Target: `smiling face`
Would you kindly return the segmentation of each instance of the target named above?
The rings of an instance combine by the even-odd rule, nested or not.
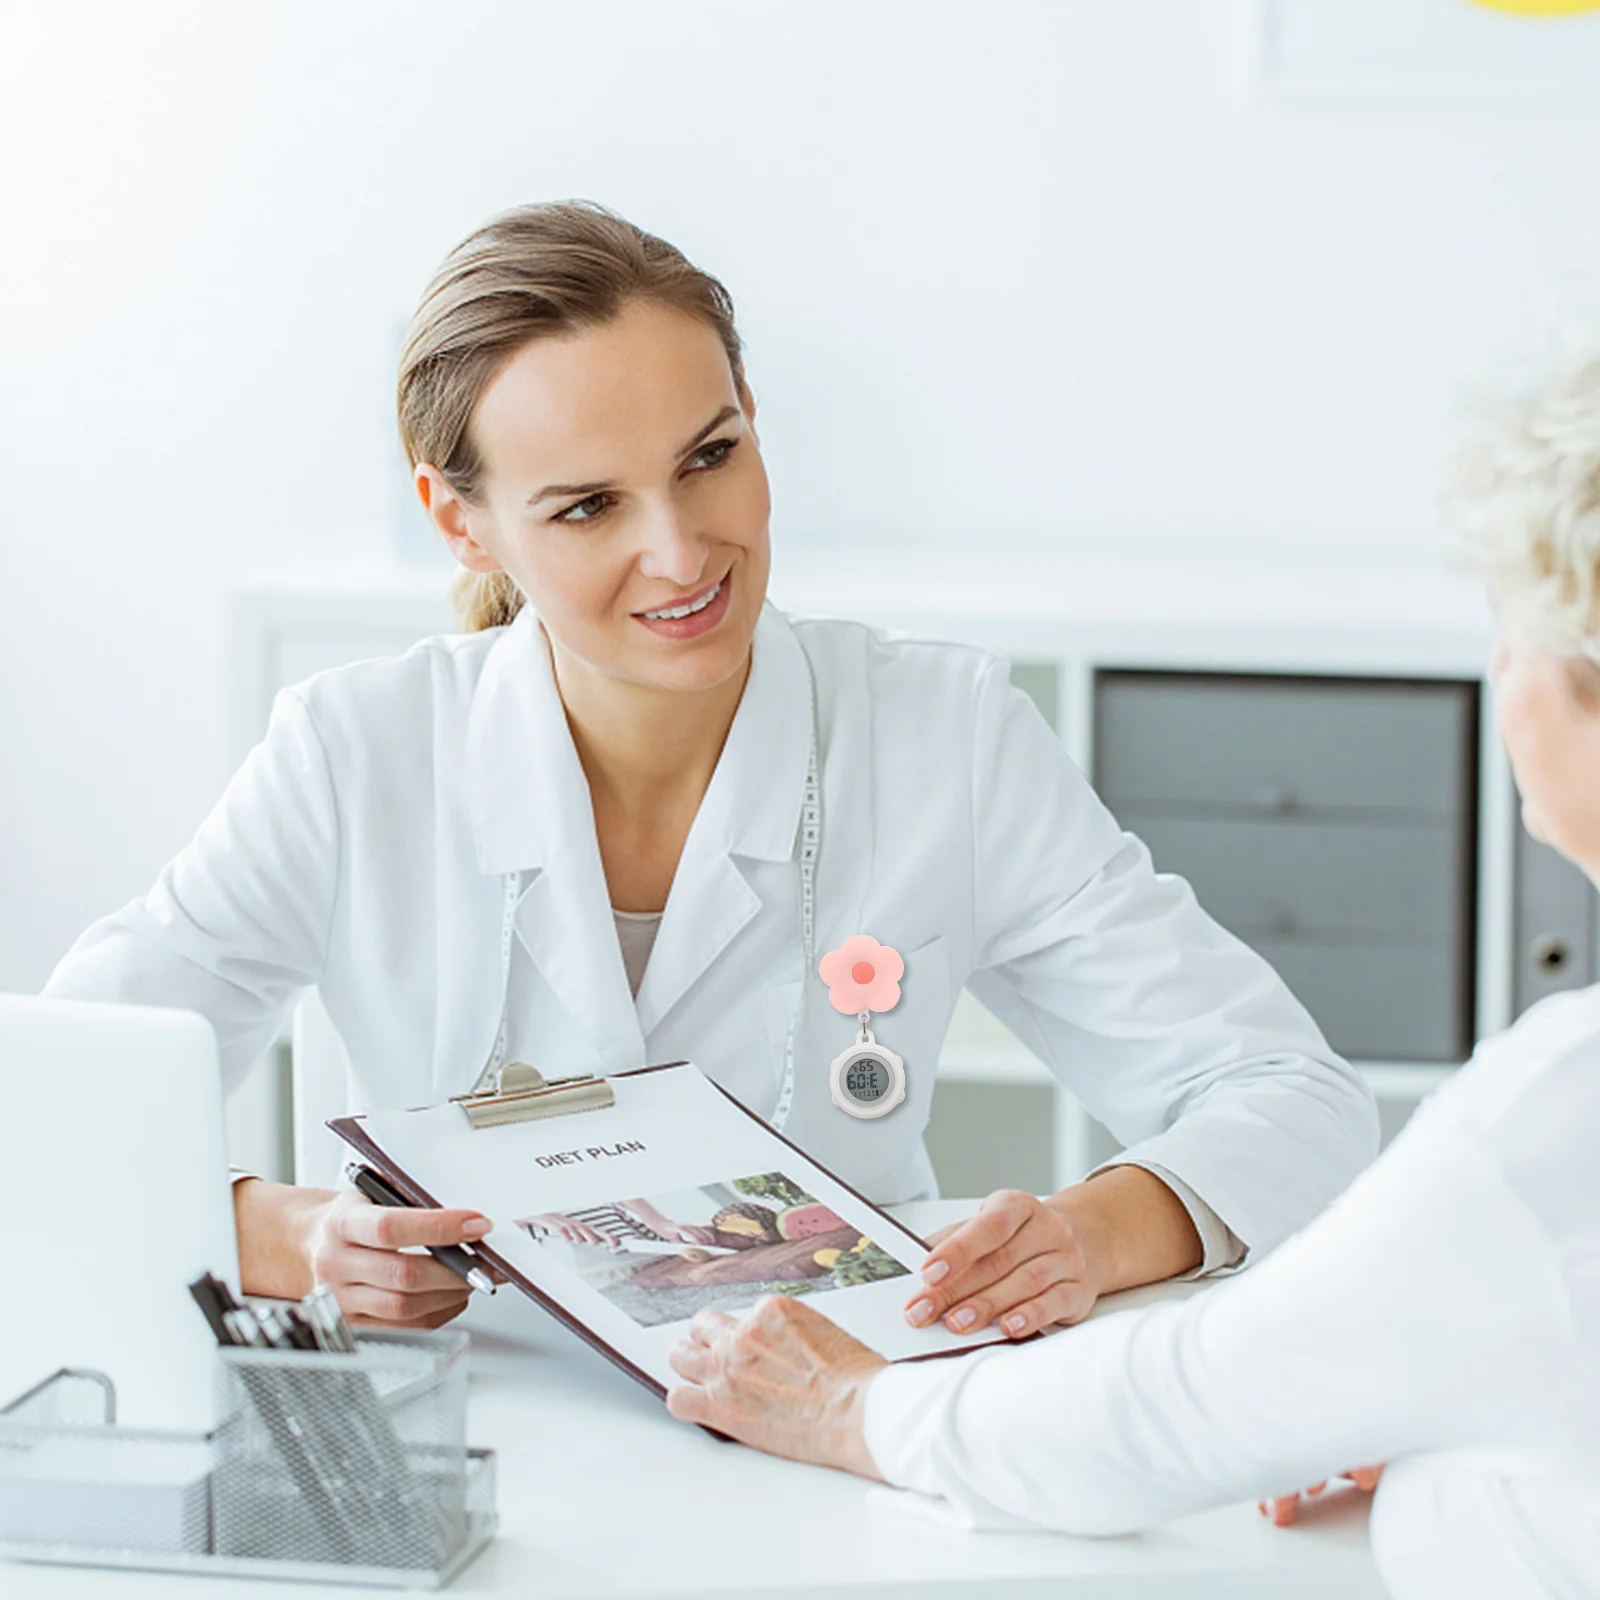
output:
[[[1499,727],[1522,797],[1523,822],[1532,836],[1557,848],[1600,884],[1600,687],[1600,670],[1585,661],[1574,662],[1522,641],[1514,628],[1508,628],[1491,664]],[[1586,688],[1586,675],[1595,676]]]
[[[765,595],[769,569],[769,488],[753,424],[753,404],[737,383],[718,333],[691,315],[652,303],[635,302],[609,323],[529,343],[512,356],[484,391],[470,424],[484,470],[473,502],[462,501],[429,464],[417,467],[419,490],[457,559],[474,572],[506,572],[530,600],[550,637],[559,672],[675,692],[711,689],[743,672]]]

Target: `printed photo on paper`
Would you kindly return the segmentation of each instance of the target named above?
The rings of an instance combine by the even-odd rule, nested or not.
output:
[[[857,1287],[909,1275],[911,1269],[784,1173],[776,1171],[735,1178],[691,1189],[515,1218],[515,1223],[542,1249],[640,1327],[652,1328],[687,1320],[704,1308],[743,1311],[766,1295],[802,1296]]]
[[[593,1111],[475,1127],[456,1104],[368,1113],[353,1125],[393,1168],[441,1205],[477,1209],[494,1221],[486,1244],[531,1298],[553,1307],[581,1334],[619,1356],[651,1385],[669,1390],[678,1380],[669,1358],[695,1313],[711,1307],[737,1317],[771,1294],[799,1297],[855,1338],[892,1360],[968,1349],[1005,1340],[1001,1330],[959,1336],[942,1324],[913,1328],[904,1317],[929,1248],[900,1222],[875,1208],[723,1092],[690,1063],[613,1076],[614,1105]],[[536,1336],[542,1314],[528,1305],[528,1333]],[[495,1318],[514,1317],[519,1307],[505,1300]]]

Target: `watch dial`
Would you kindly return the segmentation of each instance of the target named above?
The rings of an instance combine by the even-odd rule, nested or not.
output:
[[[846,1064],[843,1075],[844,1091],[853,1099],[862,1104],[873,1104],[888,1093],[893,1085],[888,1064],[873,1056],[862,1055],[853,1058]]]

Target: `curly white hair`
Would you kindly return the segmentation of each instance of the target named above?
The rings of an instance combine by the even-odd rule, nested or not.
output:
[[[1600,347],[1567,345],[1530,380],[1476,395],[1451,461],[1445,509],[1472,562],[1487,574],[1519,631],[1540,648],[1600,665]]]

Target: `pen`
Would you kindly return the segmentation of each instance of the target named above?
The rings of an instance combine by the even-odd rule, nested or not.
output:
[[[325,1283],[317,1286],[301,1301],[302,1312],[320,1348],[325,1352],[355,1353],[356,1347],[352,1333],[342,1314],[333,1291]]]
[[[276,1349],[296,1349],[287,1315],[279,1307],[256,1305],[252,1310],[267,1344]]]
[[[223,1314],[232,1344],[243,1346],[265,1347],[268,1342],[262,1328],[251,1312],[244,1310],[234,1310]]]
[[[281,1311],[280,1315],[289,1346],[300,1350],[317,1351],[320,1347],[311,1324],[306,1320],[298,1306],[288,1306]]]
[[[427,1246],[428,1253],[471,1288],[491,1295],[497,1292],[494,1283],[475,1261],[471,1253],[459,1246]],[[408,1207],[413,1204],[383,1176],[368,1166],[352,1164],[346,1167],[346,1173],[356,1188],[374,1204],[393,1207]]]
[[[199,1307],[219,1344],[235,1342],[226,1319],[237,1307],[232,1295],[224,1283],[208,1272],[188,1285],[189,1292]]]

